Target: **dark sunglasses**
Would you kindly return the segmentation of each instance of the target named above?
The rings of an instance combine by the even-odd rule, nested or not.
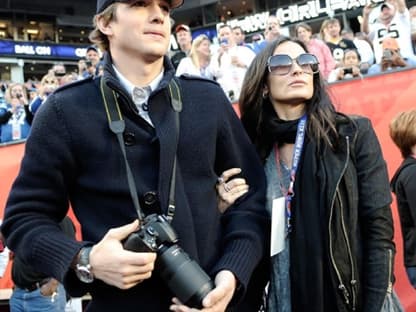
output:
[[[319,62],[315,55],[306,53],[300,55],[293,60],[289,55],[281,54],[270,56],[267,62],[267,66],[270,73],[274,75],[284,75],[288,74],[291,70],[293,66],[294,60],[299,65],[304,73],[314,74],[319,72]]]
[[[66,75],[66,72],[56,72],[53,74],[57,77],[62,77]]]

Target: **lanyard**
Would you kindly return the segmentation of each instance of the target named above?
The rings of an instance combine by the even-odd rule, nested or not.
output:
[[[305,138],[307,117],[305,114],[299,121],[297,126],[297,130],[295,143],[294,150],[292,158],[292,167],[290,171],[290,181],[288,189],[286,191],[281,182],[281,188],[282,192],[285,196],[285,200],[287,223],[287,229],[290,233],[291,225],[291,202],[294,196],[294,186],[296,175],[300,160]],[[281,181],[282,179],[282,175],[280,169],[280,159],[279,150],[277,144],[274,146],[275,152],[275,156],[277,169]]]

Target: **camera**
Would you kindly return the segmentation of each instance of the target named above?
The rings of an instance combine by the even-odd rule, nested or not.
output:
[[[181,302],[190,307],[201,309],[203,299],[214,287],[214,283],[210,278],[194,260],[177,245],[178,239],[177,234],[164,215],[152,214],[145,218],[141,227],[139,230],[129,235],[123,243],[124,249],[137,252],[157,252],[157,257],[155,265],[155,270],[173,293],[178,297]]]
[[[352,68],[345,68],[343,69],[344,75],[347,74],[352,74],[353,72]]]
[[[391,60],[393,56],[393,54],[391,50],[389,49],[384,49],[383,52],[383,58],[386,60]]]
[[[228,39],[224,38],[225,39],[221,39],[220,44],[225,46],[228,45]]]
[[[87,67],[91,67],[92,66],[92,62],[90,60],[86,60],[85,63]]]

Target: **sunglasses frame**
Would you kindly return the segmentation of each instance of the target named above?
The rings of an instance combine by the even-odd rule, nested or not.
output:
[[[295,61],[300,68],[301,68],[304,73],[315,74],[319,72],[319,61],[315,55],[310,53],[302,53],[295,58],[291,58],[289,55],[285,54],[278,54],[270,56],[267,61],[267,67],[270,74],[274,75],[283,76],[289,74],[293,68],[293,65]],[[280,57],[278,56],[288,57],[286,58],[290,60],[290,64],[285,65],[281,64],[273,66],[271,66],[271,62],[274,57]],[[317,62],[313,63],[310,63],[300,64],[298,59],[305,56],[309,56]],[[288,69],[286,73],[280,73],[280,74],[275,72],[274,68],[278,68],[279,66],[281,70],[282,68],[283,67],[288,67]],[[302,67],[306,65],[309,65],[310,71]],[[315,65],[317,67],[314,69]]]

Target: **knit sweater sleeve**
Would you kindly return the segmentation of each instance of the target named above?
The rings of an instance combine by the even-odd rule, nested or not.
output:
[[[66,127],[65,117],[60,111],[60,107],[52,95],[37,113],[37,121],[32,127],[31,134],[26,143],[26,148],[20,171],[9,195],[5,211],[5,217],[2,227],[2,231],[6,238],[8,246],[26,262],[31,264],[36,270],[62,281],[74,257],[82,245],[63,233],[58,224],[66,215],[69,207],[67,186],[73,178],[72,173],[75,167],[75,161],[71,152],[71,136]]]
[[[223,170],[235,167],[241,168],[243,175],[250,187],[248,194],[237,200],[235,204],[227,210],[223,217],[225,231],[223,240],[224,250],[222,257],[215,267],[213,271],[228,269],[234,273],[243,289],[247,286],[250,276],[266,250],[267,240],[266,235],[268,228],[269,221],[265,207],[265,198],[266,182],[264,170],[257,154],[238,118],[230,105],[226,103],[221,109],[219,116],[223,116],[222,120],[221,131],[219,135],[217,149],[217,171],[220,175]]]

